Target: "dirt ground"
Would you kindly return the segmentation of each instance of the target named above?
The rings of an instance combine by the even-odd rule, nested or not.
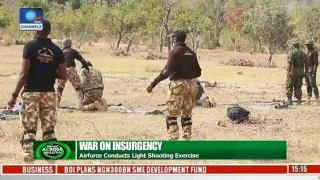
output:
[[[265,101],[270,102],[274,99],[281,100],[286,100],[284,88],[285,76],[286,55],[275,55],[274,60],[280,68],[255,68],[223,66],[220,62],[233,57],[247,57],[251,59],[266,59],[265,55],[228,52],[221,50],[202,50],[198,51],[200,64],[203,70],[203,75],[198,79],[217,83],[217,87],[205,89],[206,93],[214,98],[217,103],[217,107],[208,109],[197,107],[194,111],[193,139],[198,140],[288,140],[288,159],[284,161],[155,161],[148,160],[130,161],[61,161],[60,164],[89,163],[124,163],[128,164],[145,163],[164,163],[168,164],[179,163],[235,164],[240,163],[315,163],[320,161],[319,150],[320,135],[319,116],[319,106],[294,106],[290,109],[274,109],[272,104],[267,104],[267,108],[260,108],[262,105],[253,101]],[[104,96],[109,103],[121,103],[127,107],[142,109],[158,109],[157,105],[165,102],[168,80],[161,82],[150,95],[146,92],[146,88],[165,65],[166,60],[146,60],[139,58],[147,52],[142,49],[134,49],[135,53],[129,57],[112,57],[107,53],[100,50],[107,45],[98,43],[91,46],[85,46],[83,56],[92,62],[94,66],[103,72],[105,85]],[[61,140],[96,140],[105,139],[126,140],[166,140],[165,115],[144,115],[113,113],[91,113],[58,111],[58,123],[56,129],[57,137]],[[23,46],[11,46],[9,47],[0,47],[0,105],[5,105],[9,99],[14,88],[21,67],[22,51]],[[20,120],[14,121],[0,121],[0,164],[13,163],[22,163],[22,152],[19,142],[22,131]],[[251,119],[256,120],[257,124],[238,125],[230,123],[226,117],[226,108],[233,103],[237,103],[249,109],[252,115]],[[75,106],[75,93],[70,83],[68,83],[62,101],[62,105]],[[226,127],[217,126],[219,120],[226,120]],[[306,88],[303,87],[304,100],[306,96]],[[77,68],[80,68],[80,63],[77,63]],[[41,134],[40,130],[38,134],[39,140]],[[44,163],[39,160],[39,164]]]

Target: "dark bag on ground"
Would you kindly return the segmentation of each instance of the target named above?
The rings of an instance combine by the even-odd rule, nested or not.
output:
[[[231,119],[229,120],[235,121],[242,122],[249,119],[250,113],[249,111],[241,107],[237,106],[233,107],[228,107],[227,112],[227,117]]]

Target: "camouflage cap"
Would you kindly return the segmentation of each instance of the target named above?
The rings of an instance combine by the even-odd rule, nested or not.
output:
[[[70,39],[65,39],[62,41],[63,47],[67,47],[72,45],[72,40]]]
[[[306,41],[305,44],[306,45],[314,45],[314,41],[310,39]]]

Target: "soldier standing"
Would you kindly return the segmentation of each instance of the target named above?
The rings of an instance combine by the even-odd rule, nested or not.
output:
[[[172,37],[173,41],[173,49],[170,51],[167,63],[165,67],[161,72],[148,87],[147,90],[150,94],[153,88],[160,82],[164,80],[169,77],[170,81],[168,94],[168,98],[166,102],[167,115],[166,122],[168,134],[170,140],[174,140],[179,139],[179,127],[177,122],[177,118],[181,116],[181,124],[183,132],[183,138],[187,140],[191,139],[192,115],[192,109],[193,111],[195,93],[196,79],[201,76],[201,69],[198,62],[195,52],[190,49],[185,43],[186,37],[186,32],[178,30],[168,37]]]
[[[62,80],[66,80],[67,76],[65,61],[61,49],[48,38],[51,30],[51,26],[49,21],[43,19],[43,30],[37,32],[37,38],[29,42],[24,46],[23,53],[22,71],[10,101],[8,103],[9,107],[13,107],[20,91],[24,87],[21,95],[22,97],[22,106],[21,113],[22,125],[24,130],[24,134],[21,141],[21,144],[25,153],[24,160],[27,163],[33,163],[33,143],[35,139],[39,119],[40,121],[43,134],[43,141],[56,141],[57,139],[54,131],[57,119],[56,118],[56,95],[54,87],[56,77]]]
[[[71,83],[76,92],[78,101],[79,103],[79,99],[83,98],[83,94],[81,86],[81,81],[79,75],[78,77],[76,66],[75,59],[81,62],[82,66],[89,70],[88,65],[87,67],[86,62],[84,59],[79,53],[79,52],[72,48],[72,41],[69,39],[64,39],[63,42],[63,49],[62,49],[64,57],[66,62],[67,72],[67,78]],[[65,85],[67,81],[65,80],[60,80],[59,79],[58,84],[57,93],[58,91],[57,100],[57,105],[59,108],[62,95],[63,91],[65,87]],[[81,106],[78,103],[77,107]]]
[[[289,54],[287,59],[288,59],[287,77],[286,84],[286,94],[288,98],[288,104],[292,106],[292,101],[293,89],[294,91],[294,95],[297,100],[298,100],[297,105],[301,105],[301,102],[302,92],[301,88],[303,84],[303,79],[305,76],[305,71],[306,73],[308,68],[307,61],[307,57],[305,53],[300,49],[300,45],[297,42],[293,44],[293,48],[294,48]]]
[[[86,61],[86,63],[89,67],[89,71],[87,70],[83,67],[81,69],[82,86],[84,94],[84,99],[81,98],[77,104],[81,104],[80,109],[80,110],[89,111],[99,110],[100,111],[105,111],[107,110],[107,106],[106,101],[103,97],[102,99],[104,87],[103,78],[101,72],[94,68],[93,67],[90,61]]]
[[[316,76],[318,64],[318,52],[315,50],[314,45],[314,41],[312,40],[307,40],[305,43],[306,46],[308,51],[307,52],[308,59],[307,61],[308,65],[308,69],[306,73],[306,76],[305,81],[306,81],[308,97],[307,104],[310,104],[311,99],[312,95],[312,90],[315,96],[316,104],[319,104],[319,92],[317,87]]]

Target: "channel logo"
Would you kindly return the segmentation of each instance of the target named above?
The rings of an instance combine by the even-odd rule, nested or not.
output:
[[[40,8],[21,8],[20,11],[20,19],[19,17],[20,23],[20,30],[23,31],[39,31],[43,29],[43,23],[42,25],[43,15],[43,10]]]
[[[52,142],[48,141],[49,142],[44,142],[37,147],[35,153],[36,157],[43,159],[57,160],[60,159],[68,159],[71,153],[71,150],[69,146],[63,142],[55,141]]]

